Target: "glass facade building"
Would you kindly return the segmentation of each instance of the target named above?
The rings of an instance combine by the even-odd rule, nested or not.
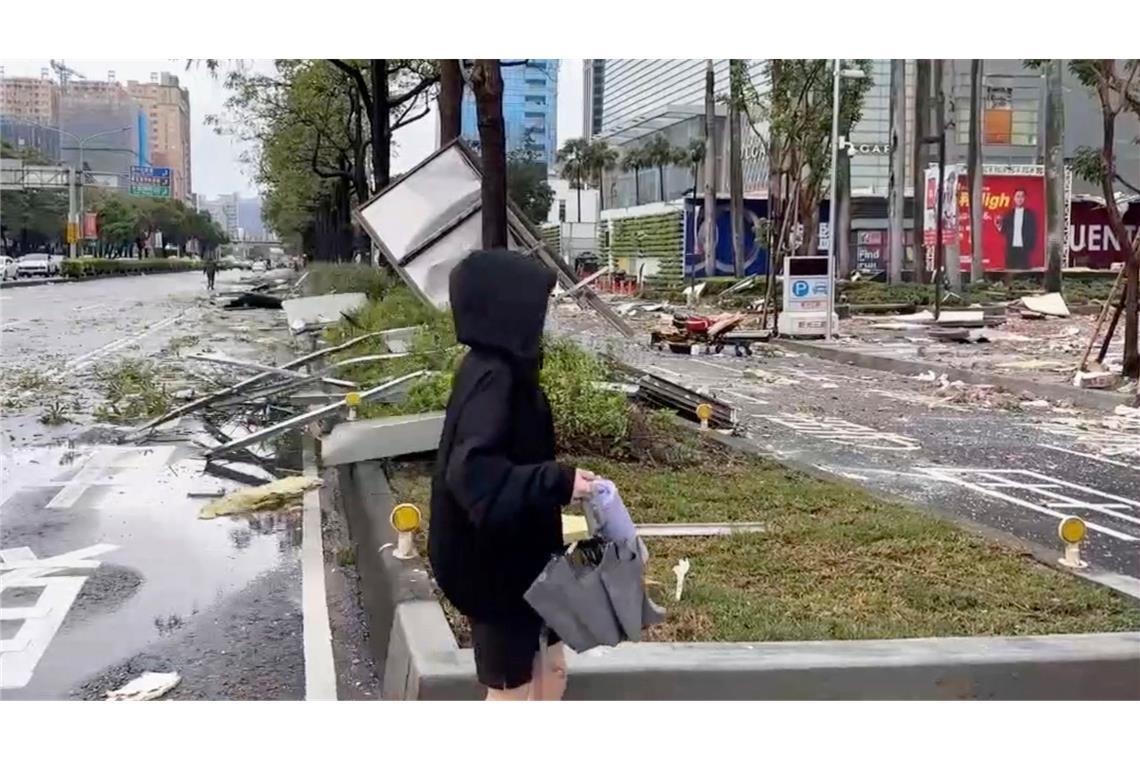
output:
[[[547,167],[553,166],[557,149],[557,133],[558,59],[528,59],[525,65],[506,66],[502,68],[503,90],[503,113],[506,131],[506,148],[508,153],[524,148],[529,141]],[[462,106],[462,136],[478,149],[479,138],[475,102],[471,91],[466,88]]]

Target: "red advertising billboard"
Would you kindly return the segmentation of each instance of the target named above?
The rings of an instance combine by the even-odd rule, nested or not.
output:
[[[1045,260],[1045,200],[1044,177],[1025,174],[988,174],[983,175],[983,190],[982,249],[984,270],[1022,270],[1043,268]],[[964,270],[968,271],[972,248],[970,220],[970,196],[968,179],[963,173],[958,179],[959,240]]]
[[[1101,203],[1081,200],[1072,202],[1069,235],[1069,266],[1098,269],[1109,269],[1113,263],[1124,261],[1124,253],[1120,242],[1112,231],[1106,210]],[[1140,203],[1132,203],[1124,215],[1125,226],[1133,240],[1140,231]]]

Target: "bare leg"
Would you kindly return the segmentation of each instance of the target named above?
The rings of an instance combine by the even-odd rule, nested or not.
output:
[[[528,683],[522,686],[511,689],[496,689],[488,688],[485,701],[526,701],[530,700],[531,689],[533,684]]]
[[[530,701],[560,701],[564,694],[567,682],[567,670],[564,645],[560,642],[546,647],[545,659],[540,651],[536,656]]]

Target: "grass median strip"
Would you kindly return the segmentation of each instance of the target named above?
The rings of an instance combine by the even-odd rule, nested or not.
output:
[[[578,462],[616,481],[636,522],[727,521],[762,521],[769,529],[763,533],[701,538],[649,538],[652,593],[670,612],[665,623],[646,632],[647,641],[762,641],[898,638],[1103,632],[1140,629],[1140,608],[1126,598],[1039,563],[1032,558],[903,505],[884,502],[856,488],[821,481],[759,458],[726,453],[721,461],[678,468],[595,459]],[[431,488],[425,465],[394,466],[391,479],[396,498],[427,508]],[[673,601],[673,565],[684,556],[692,563],[681,602]]]

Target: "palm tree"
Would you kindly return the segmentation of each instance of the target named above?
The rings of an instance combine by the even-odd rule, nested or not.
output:
[[[600,201],[603,195],[602,190],[603,174],[612,171],[617,167],[619,156],[618,151],[607,144],[604,140],[596,140],[589,143],[586,153],[586,165],[588,180],[591,185],[598,188]]]
[[[644,148],[648,165],[656,167],[658,171],[659,187],[659,200],[664,202],[664,168],[678,164],[678,153],[663,135],[658,134]]]
[[[581,223],[581,189],[589,174],[589,156],[590,144],[583,138],[576,138],[567,141],[557,153],[557,160],[561,165],[560,174],[561,178],[570,182],[570,186],[577,190],[578,204],[577,221]]]
[[[693,175],[693,193],[695,198],[696,192],[699,182],[699,170],[704,160],[706,153],[706,146],[704,140],[694,137],[686,147],[679,150],[678,155],[679,160],[677,164],[691,167]]]
[[[635,180],[635,205],[640,205],[640,197],[639,174],[641,169],[650,164],[647,156],[644,150],[640,148],[630,148],[625,153],[621,160],[621,167],[623,171],[632,172]]]

